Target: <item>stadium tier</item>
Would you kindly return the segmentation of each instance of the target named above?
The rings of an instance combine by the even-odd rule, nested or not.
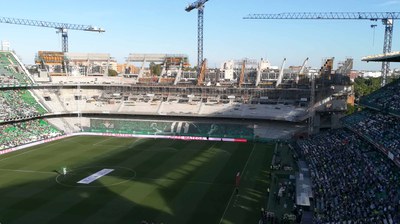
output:
[[[365,110],[354,114],[341,119],[344,125],[364,138],[368,141],[375,145],[380,149],[392,160],[394,160],[400,167],[400,118],[380,112],[369,110]]]
[[[0,133],[1,131],[0,140],[0,150],[2,150],[33,142],[45,139],[53,138],[62,135],[62,132],[58,130],[47,122],[41,119],[33,120],[22,122],[10,124],[6,124],[0,125]]]
[[[391,162],[371,145],[355,134],[349,131],[343,129],[339,129],[314,136],[307,140],[298,141],[299,152],[308,162],[312,177],[312,185],[314,204],[314,223],[397,223],[400,219],[400,170]]]
[[[254,127],[247,127],[249,126],[244,124],[220,123],[210,123],[190,122],[168,121],[141,121],[127,120],[105,119],[90,119],[90,126],[86,131],[105,133],[137,134],[156,135],[167,135],[190,136],[213,137],[218,137],[220,138],[224,137],[239,138],[254,139]]]
[[[4,90],[0,91],[0,121],[4,121],[11,120],[18,118],[28,118],[34,116],[45,114],[47,112],[36,100],[32,95],[29,90],[21,89],[14,89],[12,90]]]
[[[90,87],[86,87],[79,90],[75,88],[48,88],[50,89],[38,88],[33,90],[34,94],[54,113],[64,113],[80,111],[86,113],[105,113],[149,115],[166,116],[166,115],[179,116],[212,117],[239,118],[247,118],[275,120],[294,122],[300,122],[306,119],[309,115],[306,107],[299,106],[294,103],[277,102],[265,103],[246,103],[241,99],[224,99],[218,94],[206,97],[196,96],[188,97],[177,92],[168,94],[156,93],[138,93],[125,88]],[[145,91],[152,91],[144,87]]]
[[[103,148],[110,151],[104,158],[108,161],[116,161],[110,157],[117,151],[125,147],[130,153],[120,157],[124,162],[126,158],[146,163],[140,156],[133,156],[132,147],[163,159],[149,163],[152,167],[163,171],[172,164],[166,163],[164,153],[169,154],[180,151],[191,154],[215,153],[222,150],[214,145],[238,142],[254,142],[291,141],[305,132],[309,115],[310,89],[289,89],[247,88],[180,86],[147,86],[108,77],[49,77],[49,83],[34,85],[14,54],[5,52],[0,52],[0,113],[0,155],[51,141],[54,146],[65,140],[86,148]],[[295,148],[298,154],[294,155],[291,148],[276,143],[274,151],[271,145],[252,143],[229,147],[249,156],[240,167],[228,171],[234,174],[239,170],[253,169],[254,164],[263,164],[267,169],[256,168],[263,176],[256,181],[264,184],[252,201],[258,203],[264,200],[261,195],[267,195],[267,210],[262,210],[260,222],[277,218],[286,222],[295,222],[301,213],[297,206],[313,211],[313,223],[400,223],[400,136],[399,99],[400,81],[397,81],[361,99],[361,104],[375,110],[366,109],[341,119],[344,128],[315,135],[306,140],[298,140]],[[342,96],[334,97],[333,88],[315,93],[316,113],[333,110],[339,113],[346,109]],[[184,139],[190,142],[165,141],[166,148],[155,138]],[[133,182],[137,183],[139,176],[143,174],[137,165],[135,169]],[[252,187],[247,193],[241,189],[244,198],[251,198],[255,191]],[[243,203],[238,196],[229,212],[235,215],[236,203]],[[223,150],[222,158],[232,158],[232,153]],[[222,204],[231,203],[229,191]],[[85,142],[97,134],[101,140]],[[185,144],[199,147],[198,153]],[[348,89],[344,87],[335,91],[345,93]],[[74,180],[72,186],[78,186],[81,180]],[[73,153],[71,158],[86,159]],[[171,146],[176,143],[183,150],[178,150]],[[306,198],[307,203],[301,204],[298,199]],[[222,168],[220,161],[214,161],[216,166]],[[152,145],[148,150],[142,150],[146,145]],[[295,178],[297,187],[290,184]],[[309,191],[308,196],[297,196]],[[127,142],[126,146],[121,147],[120,142]],[[89,172],[98,172],[97,166]],[[73,140],[68,137],[82,135]],[[299,163],[297,155],[304,159]],[[244,179],[250,179],[243,171]],[[296,191],[302,187],[308,191]],[[123,140],[113,137],[127,137]],[[204,140],[197,143],[191,140]],[[171,181],[163,176],[162,180]],[[141,137],[140,141],[132,137]],[[228,188],[232,187],[229,181]]]
[[[28,77],[23,68],[18,62],[17,60],[12,53],[8,52],[4,52],[0,51],[0,86],[5,86],[26,85],[31,85],[32,83],[31,79]]]
[[[373,109],[381,110],[387,112],[400,116],[400,79],[397,80],[376,91],[362,98],[360,102],[363,106],[369,107]]]

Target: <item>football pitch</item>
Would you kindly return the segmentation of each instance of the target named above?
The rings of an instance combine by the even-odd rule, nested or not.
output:
[[[267,176],[272,158],[274,146],[270,144],[172,140],[104,137],[96,136],[81,136],[67,138],[7,154],[0,156],[0,224],[17,223],[141,223],[144,219],[148,222],[169,224],[184,223],[244,223],[249,224],[258,222],[260,218],[260,208],[266,205],[266,190],[269,185]],[[235,177],[238,172],[242,172],[238,196],[235,192]],[[63,176],[63,167],[67,167],[67,174]]]

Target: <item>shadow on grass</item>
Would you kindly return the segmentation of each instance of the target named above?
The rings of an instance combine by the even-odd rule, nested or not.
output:
[[[63,186],[54,181],[60,173],[56,164],[47,164],[57,168],[48,172],[49,178],[34,178],[35,173],[16,173],[9,179],[15,178],[18,184],[6,187],[0,186],[0,222],[5,223],[134,223],[140,223],[144,220],[156,223],[218,223],[231,194],[235,173],[243,167],[250,152],[252,144],[244,144],[185,141],[157,140],[145,140],[113,150],[105,156],[89,151],[82,152],[80,139],[87,141],[88,138],[79,137],[75,139],[76,143],[72,142],[59,146],[57,155],[47,155],[57,157],[63,156],[62,150],[75,150],[83,156],[91,157],[82,162],[65,159],[76,171],[85,167],[125,167],[135,171],[135,176],[107,174],[107,179],[124,182],[114,186],[104,186],[101,177],[96,183],[97,187]],[[12,163],[20,163],[22,167],[30,163],[40,168],[41,160],[28,161],[22,157],[0,162],[0,166]],[[260,192],[256,191],[244,200],[257,200]],[[123,145],[125,140],[116,139],[111,141]],[[95,141],[99,141],[100,137],[90,137]],[[1,174],[0,180],[7,181]]]

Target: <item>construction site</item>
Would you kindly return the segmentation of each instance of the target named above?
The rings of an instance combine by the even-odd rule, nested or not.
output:
[[[338,58],[328,52],[317,67],[309,64],[313,55],[308,55],[294,63],[283,57],[273,63],[266,57],[252,58],[251,53],[244,53],[237,58],[220,58],[219,66],[207,60],[209,49],[203,49],[206,5],[210,5],[209,0],[198,0],[180,9],[189,13],[197,12],[197,58],[189,58],[190,50],[172,52],[179,47],[163,51],[144,52],[135,48],[126,49],[122,60],[113,52],[71,52],[69,48],[69,31],[107,32],[97,26],[0,17],[0,23],[55,29],[61,38],[61,50],[35,49],[34,64],[25,65],[17,53],[10,48],[10,42],[2,40],[0,55],[0,175],[2,202],[0,206],[0,223],[27,223],[29,219],[42,223],[170,223],[257,223],[261,224],[290,223],[400,223],[400,171],[400,103],[400,84],[390,67],[390,62],[400,62],[400,52],[392,52],[393,21],[400,18],[400,12],[303,12],[260,14],[249,14],[241,18],[250,23],[254,20],[342,20],[382,22],[384,27],[383,54],[365,57],[363,61],[382,63],[377,84],[381,89],[356,99],[354,85],[354,76],[358,76],[358,71],[353,68],[358,59],[350,57]]]

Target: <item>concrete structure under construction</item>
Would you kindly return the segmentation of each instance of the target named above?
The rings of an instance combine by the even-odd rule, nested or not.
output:
[[[126,60],[127,64],[135,63],[139,63],[141,64],[138,75],[139,83],[169,83],[175,85],[179,83],[182,78],[183,69],[187,69],[190,65],[188,60],[188,56],[183,54],[135,54],[131,53]],[[149,63],[154,63],[154,66],[158,64],[161,68],[160,74],[152,74],[150,68]]]
[[[65,52],[43,51],[39,51],[36,57],[35,62],[39,66],[40,70],[40,76],[107,76],[109,69],[117,70],[117,65],[116,60],[111,57],[109,53],[77,53]]]

